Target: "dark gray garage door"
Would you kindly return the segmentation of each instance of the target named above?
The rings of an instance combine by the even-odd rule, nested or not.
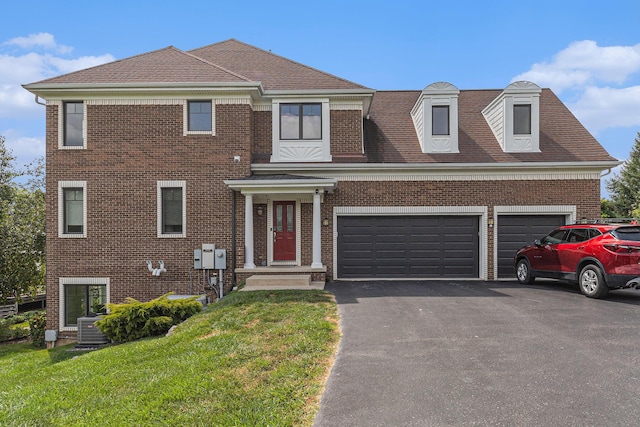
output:
[[[543,237],[555,228],[565,224],[565,215],[500,215],[498,218],[498,242],[497,246],[498,266],[498,278],[511,278],[515,277],[515,270],[513,264],[513,257],[516,251],[522,247],[533,242],[534,239],[539,239]]]
[[[441,277],[458,278],[479,278],[479,261],[478,256],[479,242],[478,231],[479,217],[475,216],[338,216],[337,259],[337,278],[437,278]]]

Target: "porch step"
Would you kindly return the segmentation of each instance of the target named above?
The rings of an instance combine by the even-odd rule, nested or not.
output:
[[[325,288],[323,283],[311,282],[311,275],[297,274],[299,275],[253,275],[247,278],[245,285],[240,291],[267,290],[282,290],[291,289],[298,290],[321,289]]]

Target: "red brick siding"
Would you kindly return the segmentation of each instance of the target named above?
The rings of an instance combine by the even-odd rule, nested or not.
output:
[[[254,130],[253,141],[253,154],[270,155],[272,150],[272,111],[257,111],[253,113]]]
[[[250,106],[244,105],[216,105],[216,135],[182,135],[182,106],[168,105],[122,105],[100,106],[88,105],[87,150],[58,150],[57,145],[57,106],[47,107],[47,244],[48,328],[58,328],[59,302],[58,289],[59,277],[109,277],[111,281],[111,302],[120,302],[128,296],[145,301],[171,291],[181,294],[190,292],[189,274],[193,263],[193,250],[205,243],[214,243],[219,247],[227,249],[229,268],[233,259],[231,223],[232,192],[222,180],[245,177],[250,174],[250,145],[253,134]],[[58,239],[57,190],[58,181],[80,180],[87,182],[87,239]],[[186,238],[157,238],[157,183],[161,180],[186,180]],[[236,215],[237,260],[244,260],[243,215]],[[158,277],[150,276],[145,263],[148,258],[156,267],[160,259],[165,261],[167,272]],[[237,212],[244,212],[244,196],[236,198]],[[227,289],[231,286],[231,267],[225,274]],[[193,292],[202,292],[202,286],[193,284]],[[233,156],[241,156],[241,162],[233,162]]]
[[[362,118],[362,112],[358,110],[331,110],[330,116],[331,120],[330,131],[331,155],[350,154],[362,154],[362,131],[363,127]]]

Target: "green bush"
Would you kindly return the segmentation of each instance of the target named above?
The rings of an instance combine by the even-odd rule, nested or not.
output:
[[[103,319],[96,322],[96,326],[111,340],[117,342],[127,342],[147,337],[165,334],[171,327],[183,321],[202,310],[202,304],[194,299],[198,297],[173,300],[168,299],[169,293],[148,302],[140,302],[132,298],[127,298],[124,304],[108,304],[109,314],[103,316]]]
[[[6,319],[0,319],[0,342],[6,341],[12,339],[12,335],[13,331],[9,328],[10,324]]]
[[[41,312],[33,311],[27,313],[10,316],[5,319],[0,319],[0,342],[15,340],[28,337],[30,333],[28,328],[20,326],[13,326],[25,322]]]
[[[44,312],[42,312],[29,318],[30,334],[33,346],[37,348],[46,348],[45,340],[46,316]]]

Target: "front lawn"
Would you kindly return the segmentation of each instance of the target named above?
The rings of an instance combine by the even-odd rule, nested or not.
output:
[[[73,347],[37,351],[28,344],[0,345],[0,368],[2,383],[0,390],[0,426],[19,426],[308,426],[312,424],[340,337],[337,307],[330,293],[319,291],[262,291],[234,293],[178,326],[174,335],[112,346],[91,352],[70,351]]]

